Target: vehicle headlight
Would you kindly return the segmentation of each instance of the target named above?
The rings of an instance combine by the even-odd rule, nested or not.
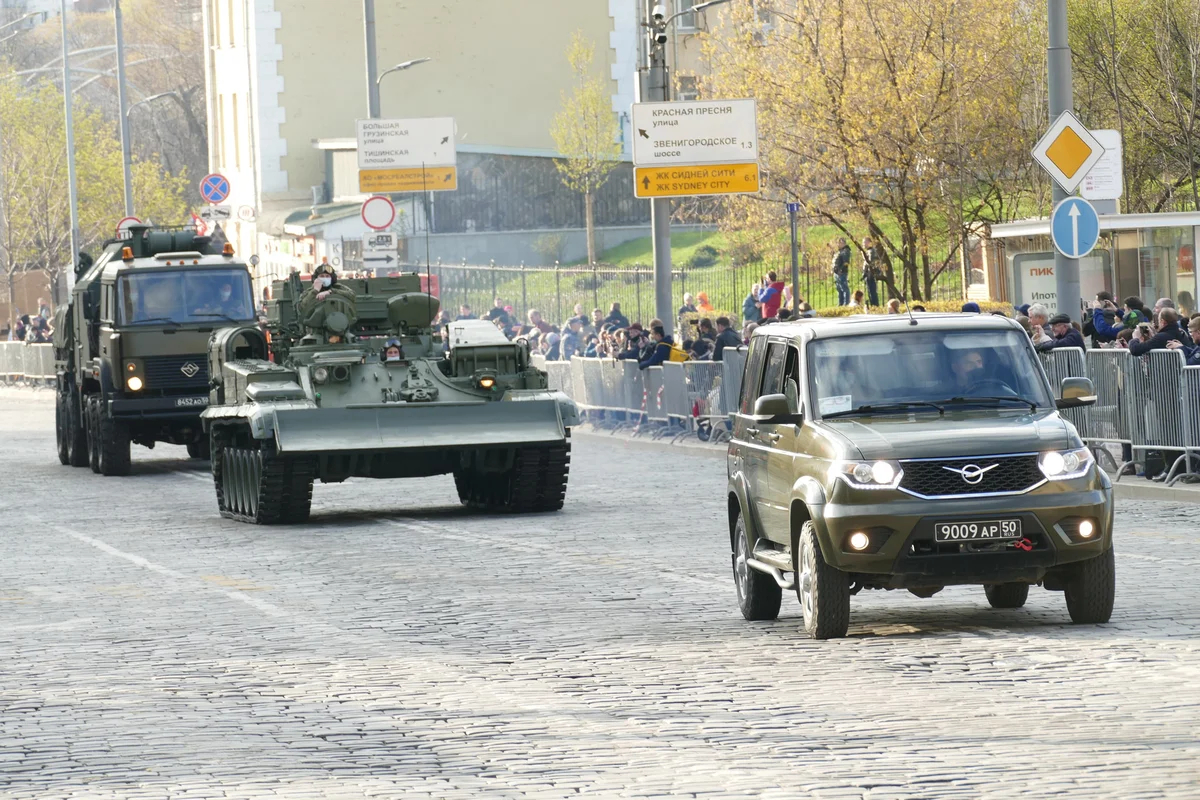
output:
[[[315,383],[322,384],[326,382],[329,377],[329,370],[325,367],[318,367],[313,370],[313,379]]]
[[[136,392],[140,391],[143,387],[143,382],[141,378],[135,375],[128,378],[126,384],[129,391]]]
[[[831,477],[843,479],[850,486],[863,489],[894,489],[898,487],[903,475],[903,471],[897,462],[880,460],[881,461],[835,461],[830,468]]]
[[[1094,461],[1094,457],[1089,449],[1085,447],[1066,451],[1049,451],[1041,454],[1038,459],[1038,467],[1046,478],[1056,480],[1063,480],[1083,477],[1088,473]]]

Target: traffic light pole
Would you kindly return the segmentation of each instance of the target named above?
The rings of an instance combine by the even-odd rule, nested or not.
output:
[[[1048,0],[1048,101],[1049,119],[1051,123],[1064,111],[1073,110],[1073,98],[1071,52],[1068,45],[1067,0]],[[1081,292],[1078,260],[1067,257],[1055,250],[1055,274],[1059,313],[1065,313],[1075,317],[1080,315]],[[1070,195],[1054,182],[1052,198],[1055,206]]]

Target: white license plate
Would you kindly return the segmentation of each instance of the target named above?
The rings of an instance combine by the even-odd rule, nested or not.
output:
[[[1021,520],[1017,519],[999,520],[935,523],[934,527],[935,541],[940,542],[948,542],[1016,539],[1022,536]]]
[[[175,402],[175,407],[195,407],[206,406],[208,402],[208,397],[186,397],[184,398],[177,398]]]

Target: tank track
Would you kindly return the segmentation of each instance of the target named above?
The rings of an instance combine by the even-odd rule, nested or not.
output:
[[[469,471],[455,471],[455,480],[460,500],[467,506],[489,511],[504,511],[512,513],[535,513],[557,511],[563,507],[569,474],[570,454],[569,438],[560,445],[521,448],[516,451],[513,465],[507,473],[499,475],[482,474]]]
[[[308,520],[315,467],[309,459],[282,458],[275,453],[273,442],[250,439],[246,436],[230,437],[228,431],[214,432],[211,447],[211,465],[219,511],[222,517],[246,523],[264,525],[301,523]],[[239,438],[249,442],[248,446],[230,443],[230,438]]]

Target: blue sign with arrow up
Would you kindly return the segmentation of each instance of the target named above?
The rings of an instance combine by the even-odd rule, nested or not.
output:
[[[1055,248],[1066,257],[1076,259],[1086,257],[1098,243],[1100,231],[1098,214],[1095,209],[1088,201],[1078,197],[1068,197],[1056,206],[1051,217],[1051,235]]]

